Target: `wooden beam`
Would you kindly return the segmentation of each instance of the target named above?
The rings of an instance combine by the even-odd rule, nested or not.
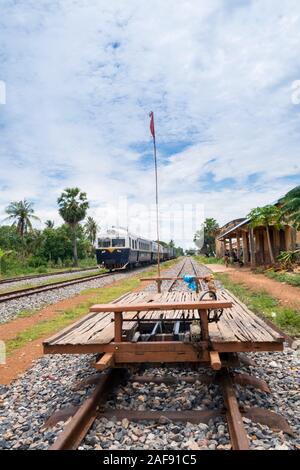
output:
[[[220,370],[222,366],[220,357],[218,352],[216,351],[210,351],[210,360],[211,366],[213,370]]]
[[[122,327],[123,323],[122,312],[115,312],[114,320],[115,326],[115,332],[114,341],[117,342],[122,342]]]
[[[121,353],[117,352],[115,354],[115,364],[122,363],[166,363],[189,362],[208,362],[209,358],[208,351],[204,351],[200,352],[195,350],[191,351],[181,352],[174,352],[170,351],[160,352],[151,351],[142,353],[124,352]]]
[[[206,310],[198,310],[199,316],[200,316],[201,332],[201,337],[202,341],[208,341],[209,339],[208,319],[208,311]]]
[[[164,281],[175,280],[179,280],[183,281],[183,277],[153,277],[149,278],[140,278],[140,281]],[[211,276],[212,275],[208,275],[206,276],[191,276],[195,279],[200,280],[204,280]]]
[[[181,348],[187,346],[187,349],[183,349],[184,352],[193,346],[189,343],[177,342],[161,342],[143,343],[145,342],[131,343],[127,342],[117,343],[112,342],[108,344],[99,343],[75,344],[43,343],[43,350],[44,354],[91,354],[120,351],[132,352],[135,354],[139,354],[146,351],[145,347],[147,346],[147,351],[153,351],[160,354],[168,350],[181,351]],[[231,353],[236,352],[276,351],[283,351],[283,342],[238,342],[222,343],[212,341],[212,346],[214,351]],[[203,348],[208,347],[203,344]],[[208,356],[208,363],[209,361],[209,354]],[[180,349],[177,349],[179,345]]]
[[[114,367],[115,361],[114,357],[114,353],[105,353],[101,358],[100,360],[95,363],[95,368],[98,370],[102,371],[107,369],[111,367]]]
[[[121,312],[125,312],[136,311],[138,312],[152,310],[168,310],[202,310],[213,309],[226,308],[230,308],[233,306],[232,302],[225,301],[211,300],[205,301],[199,301],[162,303],[152,302],[147,303],[127,304],[96,304],[90,307],[90,312],[115,312],[113,313]]]

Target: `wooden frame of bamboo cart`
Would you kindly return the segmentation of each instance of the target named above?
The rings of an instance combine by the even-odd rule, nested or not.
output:
[[[114,316],[114,342],[109,344],[111,351],[105,353],[103,357],[96,363],[96,368],[103,370],[119,363],[129,363],[152,362],[162,363],[177,362],[209,362],[214,369],[221,369],[221,361],[218,352],[211,349],[209,339],[208,316],[208,309],[223,309],[232,307],[232,303],[224,301],[192,301],[194,302],[157,303],[153,302],[149,303],[141,303],[125,305],[123,304],[101,304],[92,306],[90,312],[105,313],[113,312]],[[135,343],[123,341],[122,329],[124,320],[130,322],[138,320],[139,313],[149,311],[158,311],[197,310],[199,314],[199,319],[201,326],[201,341],[197,342],[197,349],[194,343],[186,343],[179,341],[167,341],[137,342]],[[124,318],[123,315],[130,312],[134,313],[128,318]],[[175,320],[164,316],[164,322]]]

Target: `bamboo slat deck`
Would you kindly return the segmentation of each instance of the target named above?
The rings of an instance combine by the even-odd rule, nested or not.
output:
[[[226,290],[218,291],[218,300],[233,302],[233,308],[225,309],[219,323],[209,323],[210,349],[220,352],[265,351],[283,350],[284,338],[261,319],[247,308],[243,303]],[[110,351],[114,340],[114,313],[103,313],[92,312],[82,319],[68,327],[44,342],[44,353],[93,353],[97,352],[102,353]],[[115,305],[126,304],[149,303],[149,310],[139,313],[140,320],[151,319],[155,321],[161,317],[174,320],[179,319],[184,315],[186,319],[199,319],[198,310],[191,310],[155,311],[151,310],[151,303],[190,302],[199,300],[200,295],[193,292],[183,292],[157,293],[151,293],[143,292],[127,294],[117,301]],[[137,312],[126,312],[122,314],[124,320],[133,320],[123,322],[123,333],[132,329],[138,323],[134,318]],[[155,350],[155,342],[152,342],[151,350]],[[171,346],[177,342],[169,342]],[[174,345],[173,350],[177,350]]]

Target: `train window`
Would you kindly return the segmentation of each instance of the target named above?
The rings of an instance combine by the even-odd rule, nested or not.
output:
[[[125,239],[117,238],[119,239],[112,239],[112,246],[115,247],[125,247]]]
[[[103,248],[110,247],[110,239],[98,239],[98,245],[99,249],[101,247]]]

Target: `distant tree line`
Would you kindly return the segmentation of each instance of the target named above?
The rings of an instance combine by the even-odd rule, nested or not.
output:
[[[26,200],[11,202],[6,209],[7,217],[4,221],[4,225],[0,226],[0,272],[24,270],[32,268],[41,268],[41,270],[48,266],[78,266],[78,260],[89,259],[95,255],[93,246],[99,228],[97,222],[90,216],[86,217],[89,206],[86,194],[78,188],[67,188],[57,200],[59,213],[65,222],[57,228],[52,220],[46,220],[44,229],[37,229],[32,226],[33,221],[41,220],[34,213],[33,203]]]
[[[33,221],[41,221],[35,214],[33,203],[25,199],[21,201],[12,201],[6,209],[7,216],[0,227],[0,274],[16,274],[34,270],[44,272],[48,267],[77,266],[80,260],[89,264],[95,263],[95,254],[94,245],[99,227],[93,217],[87,215],[89,204],[86,193],[77,188],[66,188],[57,200],[58,211],[64,223],[56,227],[54,221],[46,220],[44,229],[37,229],[33,227]],[[175,248],[177,256],[184,255],[181,247],[176,247],[172,239],[169,243],[160,242],[166,246],[170,246]]]

